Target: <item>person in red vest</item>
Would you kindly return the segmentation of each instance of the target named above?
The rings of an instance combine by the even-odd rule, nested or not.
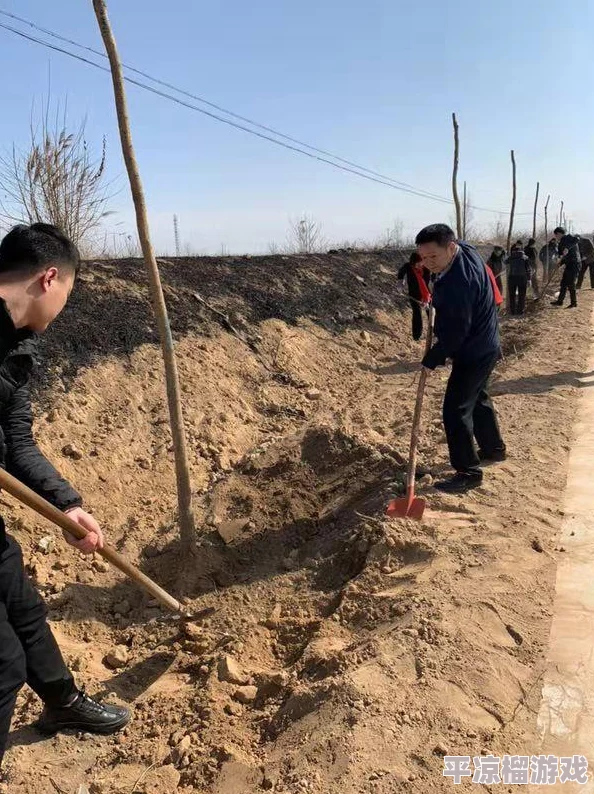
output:
[[[487,272],[493,289],[494,298],[497,309],[503,304],[503,297],[501,289],[499,283],[501,279],[496,277],[492,269],[488,263],[486,265]]]
[[[409,300],[412,310],[412,334],[415,341],[421,339],[423,328],[423,324],[422,307],[428,305],[431,300],[431,294],[428,286],[430,277],[429,271],[421,265],[422,258],[416,251],[411,254],[408,262],[403,265],[398,272],[397,278],[402,281],[406,276]]]
[[[504,263],[506,256],[506,250],[501,246],[496,243],[489,257],[486,261],[487,266],[489,266],[493,273],[496,279],[496,284],[500,293],[503,294],[502,274],[504,267]]]

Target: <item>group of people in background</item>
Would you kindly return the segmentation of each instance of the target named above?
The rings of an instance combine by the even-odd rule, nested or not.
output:
[[[509,256],[503,246],[496,244],[485,263],[500,296],[504,294],[503,273],[507,275],[508,312],[513,316],[519,316],[525,313],[529,285],[535,300],[540,294],[538,267],[540,261],[544,290],[557,270],[561,270],[560,292],[551,305],[562,306],[568,293],[570,298],[569,308],[577,307],[577,290],[582,288],[586,275],[589,271],[590,287],[594,290],[594,244],[588,237],[567,233],[563,227],[557,227],[554,231],[554,236],[538,250],[536,239],[531,237],[525,246],[522,240],[517,240],[511,248]],[[415,341],[419,340],[423,333],[423,308],[429,304],[431,293],[431,274],[423,264],[421,255],[415,250],[398,271],[397,279],[406,280],[407,292],[412,311],[412,334]]]
[[[445,493],[462,494],[483,484],[483,467],[506,460],[507,452],[488,390],[490,374],[501,357],[498,310],[503,301],[503,273],[507,275],[508,309],[511,316],[524,314],[529,285],[535,298],[543,295],[557,271],[561,273],[560,290],[553,304],[561,307],[569,293],[569,308],[577,307],[577,290],[582,286],[586,273],[590,270],[590,285],[594,290],[594,245],[590,239],[567,233],[563,227],[556,228],[551,239],[538,252],[536,240],[531,237],[526,245],[518,239],[508,254],[502,246],[495,245],[486,263],[475,247],[457,239],[452,229],[444,224],[434,224],[421,230],[416,237],[416,250],[398,272],[398,278],[407,281],[408,295],[413,313],[413,337],[420,340],[423,330],[423,314],[432,306],[434,313],[433,345],[425,354],[421,365],[428,371],[451,362],[452,367],[444,397],[443,418],[453,476],[435,483],[433,487]],[[542,265],[542,292],[539,285],[537,269],[539,260]]]
[[[538,262],[542,264],[543,286],[547,285],[548,281],[557,270],[562,269],[562,274],[559,295],[551,304],[561,306],[569,292],[570,300],[569,308],[575,308],[577,304],[577,290],[582,287],[586,273],[590,272],[590,286],[594,290],[594,244],[590,239],[584,236],[568,234],[563,227],[556,227],[553,238],[537,251],[536,240],[531,237],[525,247],[520,239],[512,247],[508,257],[503,246],[495,245],[487,263],[495,275],[499,288],[503,292],[502,277],[503,272],[507,272],[508,305],[509,313],[516,316],[524,314],[526,307],[526,298],[529,285],[532,290],[533,297],[537,298],[540,293],[538,277]]]

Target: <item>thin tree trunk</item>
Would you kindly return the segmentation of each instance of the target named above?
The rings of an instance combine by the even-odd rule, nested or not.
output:
[[[535,198],[533,217],[533,230],[532,237],[536,240],[536,226],[537,210],[539,194],[539,187],[541,183],[537,182]]]
[[[464,240],[466,240],[467,232],[467,183],[465,179],[463,186],[463,215],[462,236]]]
[[[460,203],[457,186],[457,180],[459,161],[459,128],[455,113],[452,113],[452,117],[454,132],[454,159],[452,179],[452,185],[453,197],[456,213],[456,231],[458,239],[462,239],[462,219]]]
[[[149,283],[162,345],[176,472],[180,538],[184,551],[195,550],[196,540],[186,442],[180,398],[179,380],[172,336],[158,268],[150,237],[144,194],[133,147],[122,69],[115,40],[110,25],[104,0],[93,0],[93,6],[110,63],[122,150],[128,174],[136,215],[139,238],[148,273]]]
[[[564,201],[561,201],[560,208],[559,221],[559,225],[562,226],[563,224],[563,215],[564,205]]]
[[[511,150],[512,172],[512,199],[509,224],[506,247],[507,253],[509,257],[510,252],[516,202],[516,167],[514,150]],[[509,280],[506,276],[507,307],[508,311],[511,304],[510,297]]]
[[[549,244],[548,233],[548,209],[550,198],[550,194],[548,194],[544,209],[545,235],[546,252],[545,259],[545,265],[546,271],[544,281],[548,278],[550,268],[549,255],[549,249],[548,242]]]
[[[510,213],[510,217],[507,241],[507,252],[509,256],[511,245],[511,240],[512,236],[516,202],[516,164],[514,150],[511,150],[512,174],[512,201]]]

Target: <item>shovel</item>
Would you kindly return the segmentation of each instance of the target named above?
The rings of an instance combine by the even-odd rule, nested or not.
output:
[[[0,468],[0,489],[4,490],[10,494],[19,501],[78,539],[84,538],[88,532],[69,517],[4,470]],[[106,544],[103,548],[96,552],[126,575],[163,605],[183,618],[192,618],[187,613],[182,604],[128,561],[114,548]]]
[[[419,441],[423,401],[428,371],[424,366],[420,375],[413,419],[407,476],[406,497],[392,499],[387,506],[386,515],[390,517],[410,518],[421,521],[426,504],[426,500],[422,497],[415,497],[415,481],[418,441]],[[425,348],[425,354],[431,348],[433,336],[433,328],[434,310],[432,306],[429,313],[429,320]]]

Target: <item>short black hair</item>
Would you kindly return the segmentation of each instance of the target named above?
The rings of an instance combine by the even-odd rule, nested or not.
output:
[[[433,224],[423,228],[417,235],[415,241],[416,245],[420,245],[428,243],[435,243],[439,246],[445,248],[452,242],[455,242],[456,238],[453,230],[447,224]]]
[[[52,265],[62,266],[70,270],[76,275],[80,265],[80,254],[75,244],[56,226],[43,223],[35,223],[31,225],[20,224],[14,227],[7,233],[0,244],[0,276],[10,273],[28,276],[39,272]]]
[[[566,234],[566,230],[562,227],[560,226],[556,228],[555,227],[554,234],[559,234],[564,235]]]
[[[530,246],[534,246],[536,243],[536,239],[534,238],[530,238],[528,241],[527,245]]]
[[[423,260],[421,256],[417,251],[413,251],[410,256],[409,260],[409,264],[413,265],[418,263]]]

